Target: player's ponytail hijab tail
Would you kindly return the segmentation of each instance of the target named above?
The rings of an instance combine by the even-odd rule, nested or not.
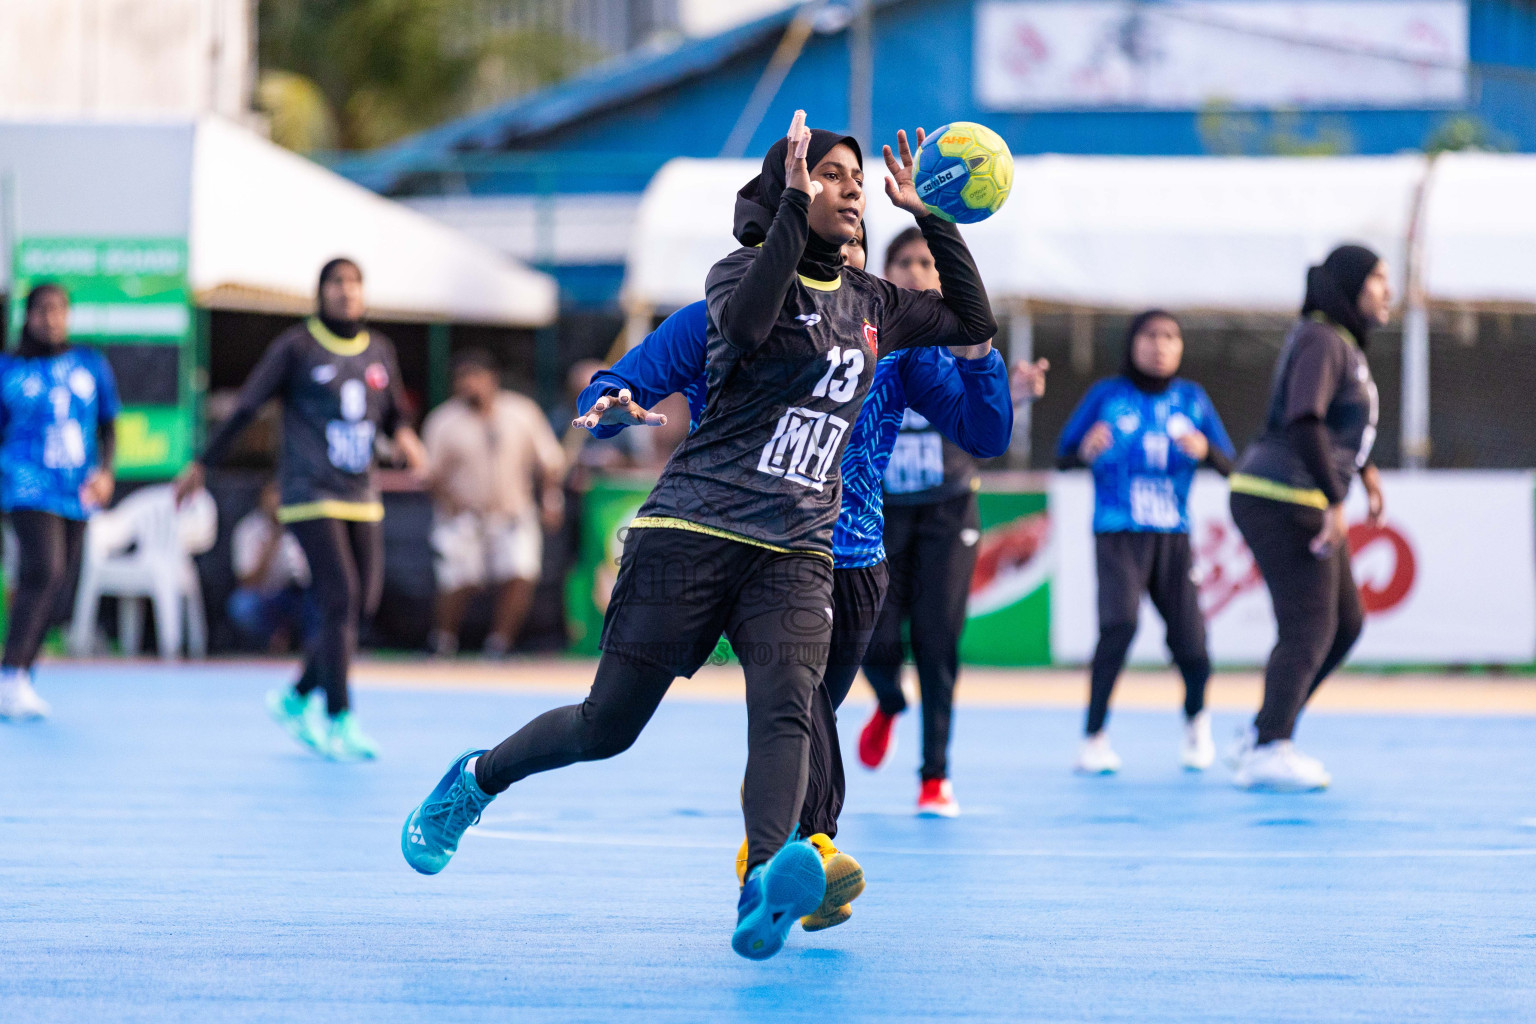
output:
[[[1359,308],[1360,296],[1367,278],[1381,261],[1380,256],[1370,249],[1361,245],[1347,244],[1335,248],[1322,263],[1309,269],[1307,276],[1307,287],[1301,314],[1304,318],[1317,312],[1349,331],[1362,349],[1366,348],[1371,325]]]
[[[735,204],[733,234],[743,246],[757,246],[765,239],[787,185],[785,165],[788,154],[788,138],[779,138],[769,149],[764,158],[761,172],[739,190]],[[811,230],[798,269],[800,274],[820,280],[834,280],[842,266],[841,243],[824,239]],[[862,152],[855,138],[820,129],[810,129],[810,139],[805,156],[806,167],[813,168],[838,144],[848,145],[862,165]]]

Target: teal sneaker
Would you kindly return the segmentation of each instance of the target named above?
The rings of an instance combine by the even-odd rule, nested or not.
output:
[[[290,736],[309,749],[318,753],[323,752],[326,739],[317,703],[308,696],[301,695],[291,688],[283,688],[270,691],[266,697],[266,707],[271,718],[286,730]]]
[[[764,960],[778,954],[796,921],[815,912],[825,896],[826,878],[821,855],[809,842],[797,840],[787,843],[767,864],[757,866],[748,874],[738,902],[738,921],[732,937],[732,947],[740,956],[755,960]]]
[[[344,711],[330,719],[329,733],[326,737],[324,751],[326,756],[333,760],[342,761],[371,760],[377,758],[379,753],[377,744],[360,729],[354,715],[349,711]]]
[[[469,750],[458,757],[433,790],[409,815],[402,829],[401,840],[402,853],[412,868],[423,874],[436,874],[446,867],[466,829],[479,822],[483,810],[495,797],[481,791],[472,772],[466,770],[467,761],[475,757],[486,754],[488,750]]]

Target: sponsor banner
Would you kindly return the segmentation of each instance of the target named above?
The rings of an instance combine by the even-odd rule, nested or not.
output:
[[[570,651],[578,654],[597,655],[603,620],[617,575],[619,558],[623,547],[623,533],[654,485],[654,478],[598,477],[582,499],[581,529],[577,559],[566,578],[566,604]]]
[[[1361,663],[1430,664],[1529,664],[1536,659],[1536,477],[1528,472],[1383,473],[1388,515],[1382,527],[1367,524],[1364,493],[1357,483],[1347,503],[1353,568],[1367,614],[1365,630],[1350,659]],[[1191,494],[1192,543],[1212,658],[1219,663],[1261,665],[1274,644],[1275,630],[1269,597],[1251,555],[1228,514],[1226,484],[1213,474],[1200,473]],[[1091,476],[1084,472],[1057,475],[1049,496],[1055,529],[1051,632],[1054,660],[1072,664],[1090,659],[1097,634],[1096,579],[1091,528],[1093,501]],[[1130,656],[1137,663],[1167,662],[1162,622],[1144,599],[1139,632]]]
[[[967,663],[1001,665],[1045,665],[1051,662],[1050,632],[1051,596],[1051,518],[1047,511],[1045,494],[1037,492],[985,491],[978,495],[981,526],[976,570],[973,575],[967,607],[967,622],[961,645],[962,659]]]
[[[1455,107],[1466,102],[1469,18],[1465,0],[1173,0],[1155,4],[1109,0],[998,0],[977,5],[975,19],[974,91],[979,104],[995,110],[1085,109],[1111,107],[1192,110],[1215,104],[1245,108],[1398,108]]]
[[[14,250],[13,281],[7,324],[8,343],[14,343],[24,321],[24,299],[33,286],[46,281],[61,285],[70,295],[69,329],[72,340],[100,347],[113,367],[123,405],[114,468],[123,479],[165,479],[177,472],[191,455],[198,417],[193,383],[195,322],[188,279],[188,247],[184,238],[23,238]]]

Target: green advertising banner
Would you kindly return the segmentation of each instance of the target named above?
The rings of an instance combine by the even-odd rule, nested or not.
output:
[[[1046,493],[1026,491],[984,491],[978,495],[981,526],[977,564],[971,583],[966,630],[962,637],[961,656],[965,663],[1010,666],[1049,665],[1050,657],[1049,519]]]
[[[124,479],[152,479],[172,476],[187,460],[194,435],[196,392],[194,388],[196,322],[188,282],[188,250],[184,238],[29,238],[20,240],[15,249],[6,345],[14,344],[24,318],[24,300],[33,285],[49,281],[60,285],[71,295],[70,331],[73,341],[100,348],[113,366],[124,408],[119,422],[116,470]]]
[[[617,574],[618,560],[622,550],[621,532],[633,518],[654,484],[651,478],[608,477],[596,479],[583,499],[578,557],[567,578],[566,589],[567,620],[571,653],[597,655],[603,619]]]
[[[963,661],[973,664],[1026,666],[1050,664],[1050,596],[1048,562],[1049,523],[1044,492],[1014,491],[985,491],[978,496],[982,528],[976,571],[972,581],[967,625],[961,648]],[[615,579],[622,546],[620,535],[642,503],[655,481],[645,477],[599,478],[584,498],[578,562],[567,579],[566,601],[572,653],[595,655],[604,615]]]

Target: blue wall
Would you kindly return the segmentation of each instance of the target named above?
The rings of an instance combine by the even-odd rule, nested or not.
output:
[[[1017,113],[985,111],[973,103],[971,62],[973,23],[971,5],[960,0],[908,0],[881,10],[876,20],[874,117],[877,139],[888,139],[898,127],[933,126],[954,119],[980,119],[1003,135],[1015,153],[1195,155],[1211,152],[1193,112],[1102,111]],[[1277,130],[1304,141],[1341,132],[1351,153],[1382,154],[1422,148],[1439,126],[1451,117],[1468,113],[1483,121],[1503,147],[1536,152],[1536,5],[1516,0],[1473,0],[1470,6],[1471,102],[1466,110],[1368,110],[1276,115],[1262,112],[1247,115],[1256,125],[1247,149],[1265,152]],[[773,44],[771,40],[738,55],[724,69],[589,117],[546,138],[538,149],[619,150],[693,156],[715,156],[758,77]],[[780,135],[798,105],[807,108],[813,124],[841,129],[847,122],[847,52],[844,36],[813,36],[754,137],[749,152],[760,153]]]

